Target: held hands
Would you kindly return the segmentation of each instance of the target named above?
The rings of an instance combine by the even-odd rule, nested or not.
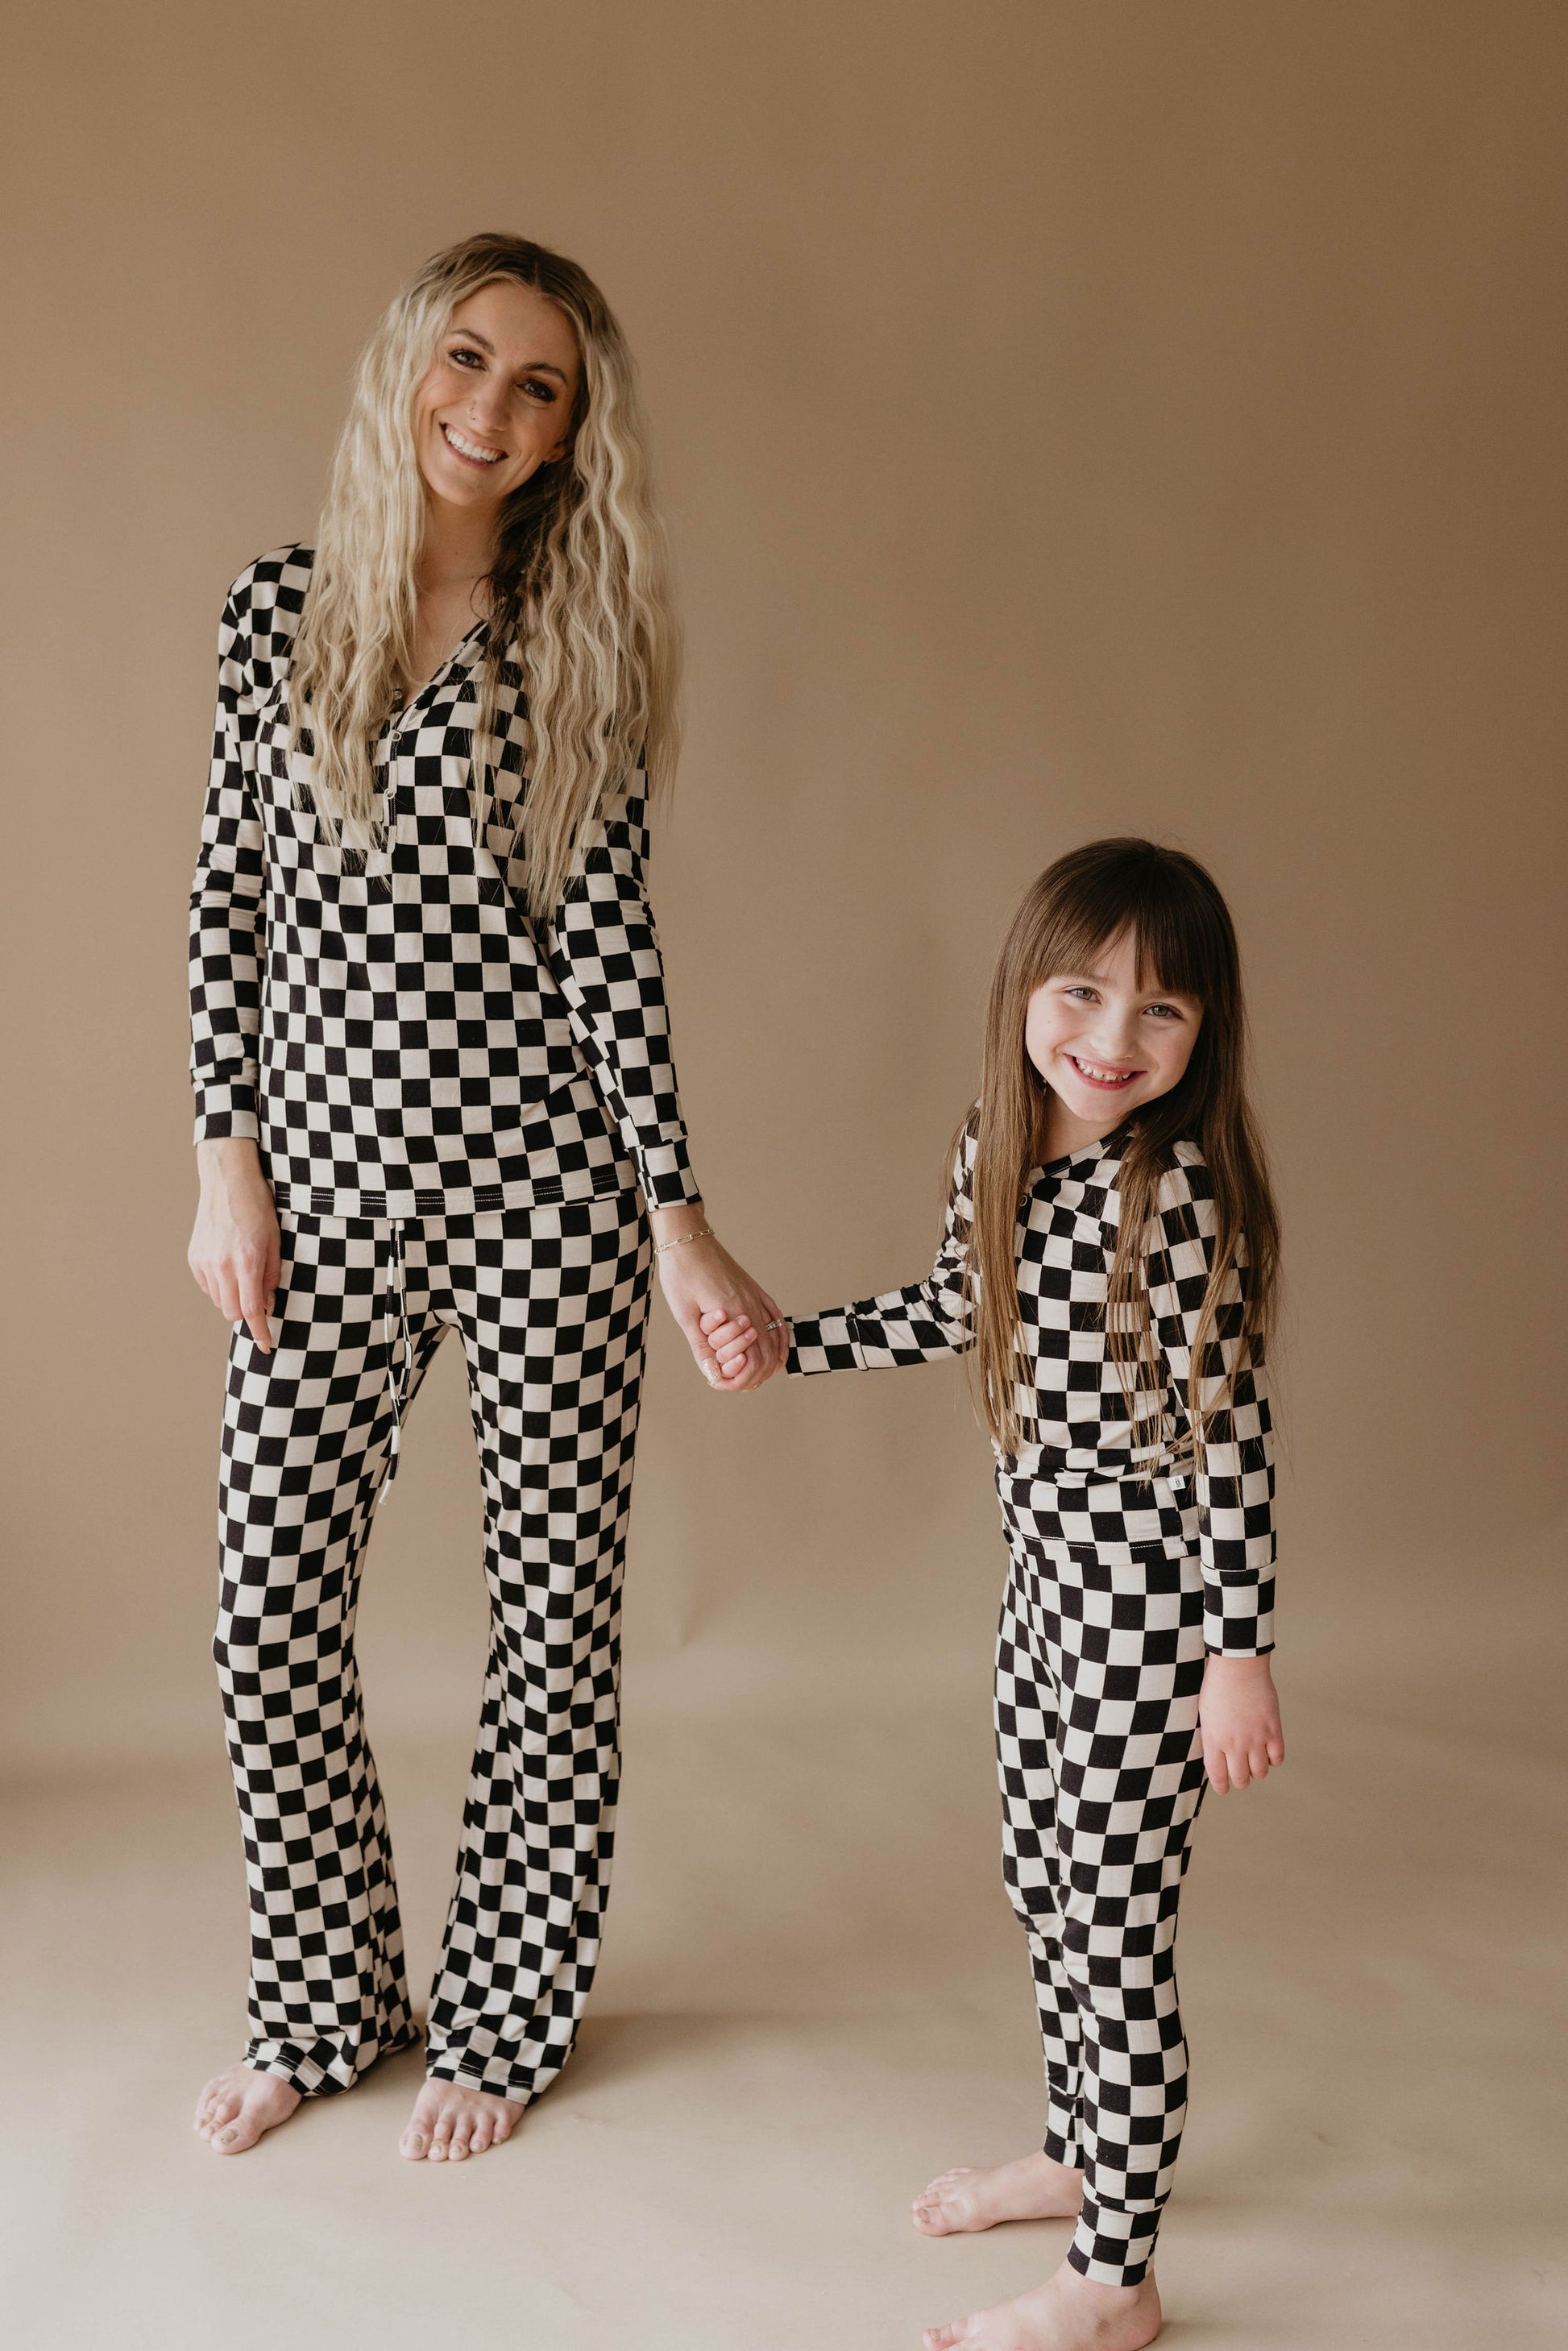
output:
[[[1209,1782],[1221,1795],[1232,1788],[1241,1790],[1285,1761],[1279,1701],[1272,1685],[1269,1656],[1230,1657],[1211,1654],[1207,1658],[1199,1701],[1199,1724],[1205,1766]]]
[[[705,1228],[706,1217],[701,1207],[652,1211],[659,1277],[666,1302],[686,1337],[699,1369],[715,1391],[737,1394],[758,1388],[782,1365],[788,1352],[788,1334],[778,1307]]]

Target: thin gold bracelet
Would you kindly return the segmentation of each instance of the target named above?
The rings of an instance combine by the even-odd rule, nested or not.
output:
[[[686,1243],[702,1239],[716,1238],[709,1228],[705,1227],[663,1243],[653,1243],[654,1254],[662,1254]]]

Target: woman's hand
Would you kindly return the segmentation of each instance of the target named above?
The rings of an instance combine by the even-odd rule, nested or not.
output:
[[[1267,1656],[1230,1657],[1211,1654],[1207,1658],[1199,1701],[1199,1723],[1205,1765],[1209,1782],[1219,1793],[1243,1789],[1285,1761],[1280,1708]]]
[[[201,1193],[187,1259],[196,1282],[232,1325],[243,1321],[263,1353],[273,1352],[267,1317],[273,1307],[280,1270],[280,1237],[272,1191],[261,1171],[256,1144],[251,1140],[227,1138],[197,1144]]]
[[[663,1248],[656,1260],[664,1298],[688,1341],[699,1369],[714,1389],[739,1393],[758,1387],[785,1360],[788,1338],[777,1305],[712,1237],[685,1239],[683,1235],[698,1231],[706,1219],[699,1206],[651,1211],[655,1244],[679,1241],[679,1246]]]

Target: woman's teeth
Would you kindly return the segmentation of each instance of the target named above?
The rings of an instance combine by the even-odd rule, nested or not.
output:
[[[1136,1070],[1113,1070],[1088,1062],[1070,1053],[1067,1057],[1080,1074],[1096,1084],[1122,1086],[1131,1082],[1140,1072]]]
[[[489,465],[498,463],[505,453],[489,449],[468,440],[454,428],[443,423],[441,429],[447,441],[456,452],[471,461]]]

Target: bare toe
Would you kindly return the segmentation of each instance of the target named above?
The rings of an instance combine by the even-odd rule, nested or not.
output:
[[[471,2151],[476,2153],[486,2151],[491,2144],[490,2128],[487,2118],[482,2116],[475,2123],[470,2142]]]
[[[461,2117],[454,2127],[449,2146],[449,2159],[455,2161],[464,2160],[469,2152],[472,2126],[467,2117]]]
[[[240,2110],[243,2101],[238,2090],[227,2088],[207,2098],[199,2111],[196,2129],[201,2137],[209,2140],[215,2131],[230,2121]]]

